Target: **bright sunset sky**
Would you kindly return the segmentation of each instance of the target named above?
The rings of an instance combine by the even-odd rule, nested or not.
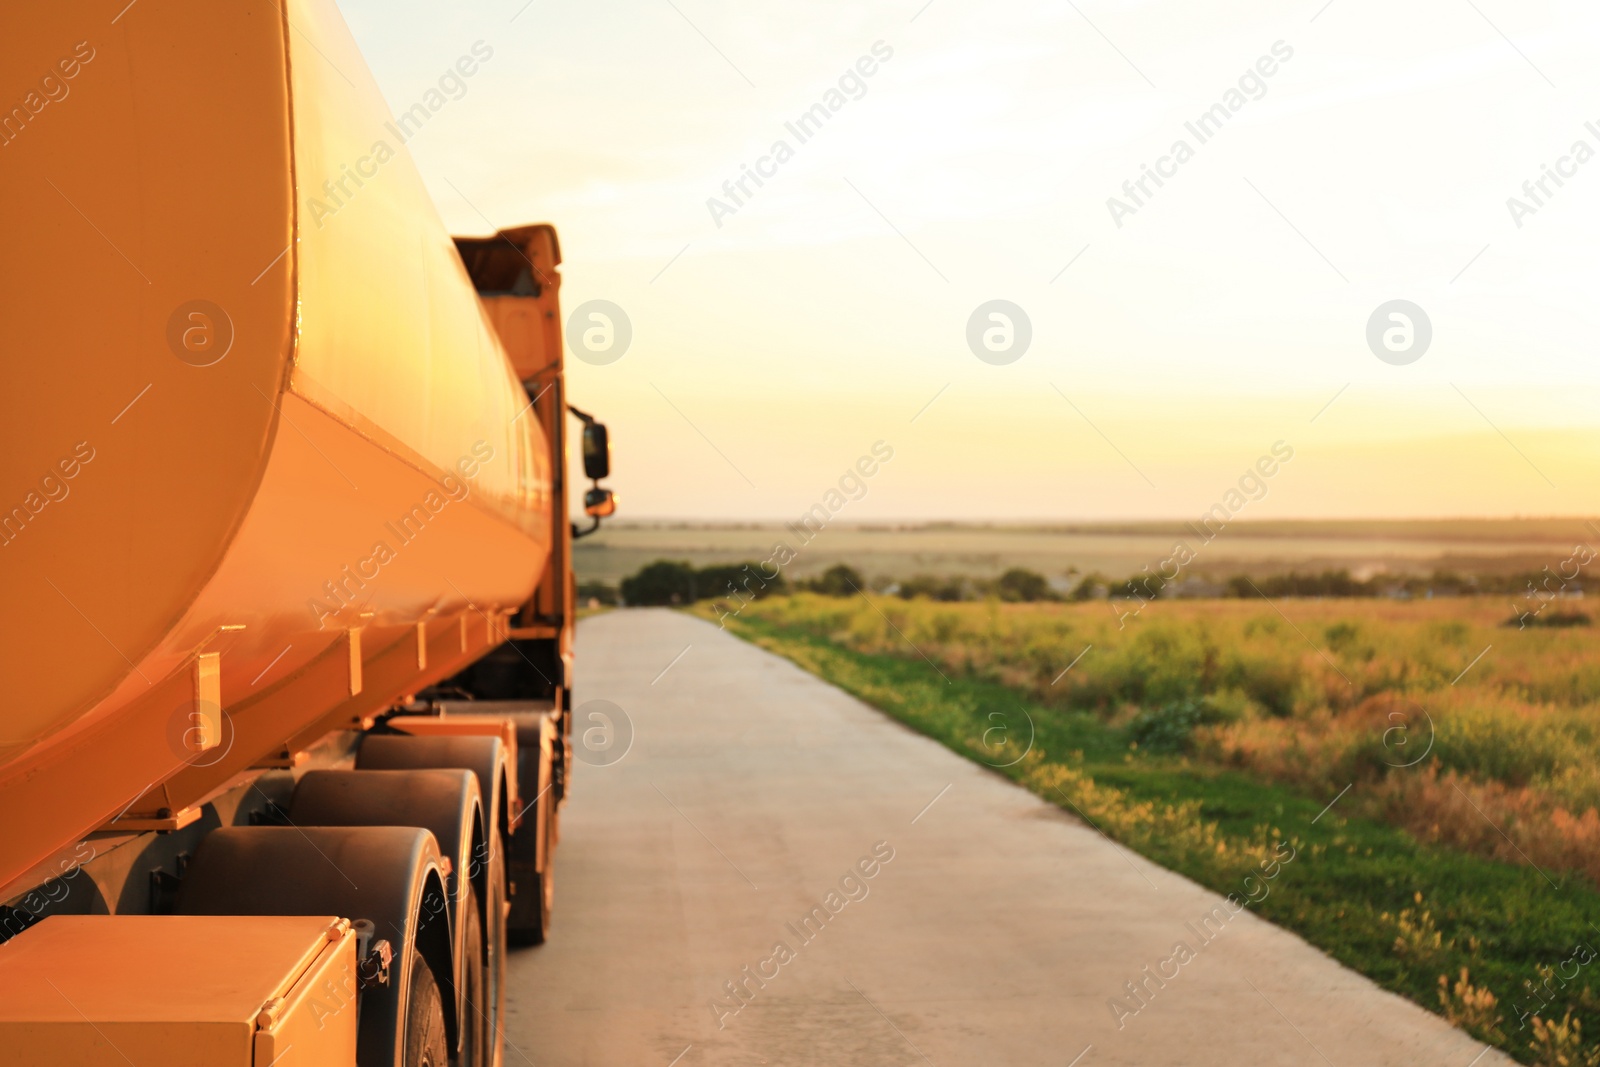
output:
[[[565,308],[602,298],[625,309],[634,337],[622,359],[600,367],[569,359],[572,400],[610,422],[622,515],[635,518],[794,518],[880,439],[895,452],[842,519],[1186,518],[1207,508],[1280,439],[1295,449],[1250,518],[1600,513],[1600,361],[1596,355],[1600,164],[1574,147],[1600,152],[1600,70],[1592,60],[1600,13],[1592,4],[1482,0],[1249,2],[906,2],[737,5],[714,0],[437,3],[339,0],[391,108],[409,108],[479,39],[495,53],[408,146],[448,225],[462,234],[547,219],[562,233]],[[1368,316],[1394,298],[1417,303],[1432,321],[1432,344],[1416,362],[1391,366],[1367,347]],[[968,317],[995,298],[1018,304],[1032,321],[1031,347],[1006,366],[981,362],[967,346]],[[793,151],[734,211],[715,220],[706,202],[784,139]],[[787,129],[880,42],[871,77],[849,77],[836,111],[805,144]],[[1106,202],[1185,140],[1193,153],[1117,221]],[[1187,128],[1250,73],[1224,126],[1202,144]],[[1535,203],[1522,190],[1548,164],[1570,172]],[[1514,221],[1509,196],[1533,207]]]

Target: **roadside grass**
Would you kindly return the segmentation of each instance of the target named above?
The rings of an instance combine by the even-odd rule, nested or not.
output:
[[[949,747],[1082,817],[1125,846],[1221,894],[1254,899],[1263,883],[1268,891],[1251,908],[1347,965],[1529,1064],[1600,1065],[1600,1006],[1588,968],[1600,937],[1600,895],[1584,877],[1541,870],[1424,840],[1367,814],[1382,802],[1359,796],[1405,774],[1424,777],[1427,767],[1410,768],[1375,782],[1361,781],[1329,808],[1337,789],[1264,778],[1177,752],[1153,752],[1130,744],[1131,726],[1088,709],[1046,704],[1022,687],[1000,683],[978,671],[928,661],[912,649],[862,651],[844,646],[776,610],[727,618],[728,630],[791,661]],[[1261,878],[1264,862],[1287,845],[1294,853],[1269,883]],[[715,620],[714,608],[700,604],[695,612]]]
[[[946,673],[997,682],[1049,709],[1090,712],[1109,725],[1125,728],[1141,747],[1183,752],[1202,764],[1230,768],[1316,796],[1360,782],[1351,799],[1360,814],[1399,826],[1426,841],[1513,863],[1528,862],[1552,872],[1578,872],[1600,887],[1600,657],[1586,628],[1506,627],[1512,610],[1497,598],[1455,598],[1404,603],[1367,599],[1241,600],[1014,604],[796,595],[745,604],[734,616],[807,632],[858,652],[923,657]]]

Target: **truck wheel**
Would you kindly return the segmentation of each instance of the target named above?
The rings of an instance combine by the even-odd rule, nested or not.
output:
[[[488,1004],[485,1009],[489,1017],[485,1062],[488,1067],[501,1067],[504,1039],[506,983],[505,977],[507,892],[503,852],[491,862],[487,897],[491,911],[483,929],[487,938],[485,994]]]
[[[420,826],[431,831],[455,870],[449,880],[454,952],[462,995],[471,990],[471,1004],[459,998],[455,1008],[464,1042],[473,1042],[470,1054],[464,1044],[458,1067],[492,1067],[484,1038],[492,1038],[498,1013],[492,1010],[501,983],[484,972],[485,965],[502,967],[501,952],[485,948],[500,926],[486,921],[485,907],[496,907],[495,894],[503,891],[502,857],[482,842],[484,817],[476,775],[466,769],[430,769],[422,770],[312,770],[301,776],[289,807],[289,820],[296,827],[396,825]],[[469,902],[475,917],[475,931],[469,936],[465,917]],[[485,1027],[479,1027],[483,1014],[489,1015]]]
[[[509,842],[507,870],[516,890],[512,896],[508,928],[508,941],[515,946],[536,946],[544,943],[550,926],[553,905],[554,809],[553,799],[547,791],[538,801]],[[545,843],[542,853],[543,870],[540,866],[541,852],[539,846],[541,835]]]
[[[475,883],[482,873],[484,893],[479,913],[480,928],[487,948],[484,990],[475,1001],[489,1017],[485,1064],[499,1064],[502,1043],[506,930],[505,907],[507,885],[505,837],[507,764],[504,745],[496,738],[469,736],[426,737],[395,734],[366,736],[357,757],[355,775],[403,770],[452,769],[470,771],[478,779],[484,818],[483,834],[480,845],[457,866]],[[341,772],[308,772],[301,782],[315,774],[335,774]],[[306,825],[297,813],[291,812],[298,825]]]
[[[442,994],[427,963],[420,953],[413,952],[411,989],[407,1010],[404,1067],[449,1067],[449,1055]]]
[[[495,1017],[485,996],[485,974],[483,928],[476,896],[469,892],[466,896],[461,919],[462,972],[461,976],[463,1005],[461,1030],[462,1044],[460,1060],[461,1067],[494,1067],[487,1051],[491,1048]]]
[[[185,871],[176,909],[179,915],[318,915],[370,920],[394,953],[389,979],[362,990],[358,997],[357,1067],[448,1067],[449,1049],[459,1041],[459,1000],[455,990],[452,923],[446,895],[444,859],[430,830],[411,827],[381,826],[339,827],[224,827],[210,832]],[[422,1059],[424,1047],[411,1037],[425,1032],[444,1042],[438,1058]],[[441,1013],[436,1020],[423,1024],[407,1014],[419,1002],[428,1014]],[[417,984],[431,987],[443,1006],[429,1007]]]
[[[545,942],[549,926],[551,906],[553,898],[553,880],[551,871],[539,872],[530,863],[520,871],[514,870],[516,887],[508,923],[507,936],[509,944],[520,947],[541,945]]]
[[[547,867],[540,875],[540,891],[539,895],[543,928],[540,939],[542,943],[549,929],[553,907],[554,890],[553,885],[553,862],[547,859]]]

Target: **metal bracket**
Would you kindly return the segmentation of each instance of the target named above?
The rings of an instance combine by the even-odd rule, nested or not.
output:
[[[200,808],[190,806],[175,812],[168,808],[162,808],[158,812],[127,814],[110,821],[97,828],[101,832],[171,832],[185,828],[200,819],[202,812]]]
[[[308,753],[301,751],[290,752],[280,749],[277,753],[257,760],[251,765],[251,769],[292,769],[304,763],[308,757]]]
[[[388,985],[391,979],[391,966],[393,959],[393,951],[389,941],[381,939],[372,943],[370,950],[362,958],[357,968],[358,988],[364,990],[377,986]]]
[[[150,871],[150,914],[161,915],[172,914],[176,904],[177,896],[181,883],[181,867],[178,874],[168,873],[164,868],[157,868]]]

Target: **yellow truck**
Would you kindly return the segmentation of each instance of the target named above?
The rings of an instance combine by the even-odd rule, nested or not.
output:
[[[0,187],[8,214],[0,297],[7,373],[0,466],[0,664],[9,683],[0,739],[0,1065],[491,1066],[502,1062],[505,945],[542,942],[549,921],[557,815],[570,778],[574,603],[570,544],[612,511],[606,427],[568,405],[563,376],[558,242],[547,224],[452,240],[445,230],[352,38],[331,0],[86,2],[16,7],[0,16]],[[580,428],[588,489],[575,507],[565,463],[569,428]]]

